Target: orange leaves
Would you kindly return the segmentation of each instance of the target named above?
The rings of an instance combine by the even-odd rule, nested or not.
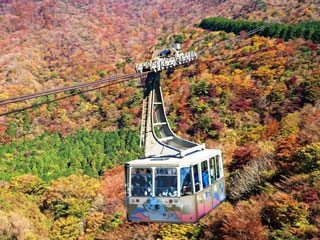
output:
[[[275,119],[271,119],[267,124],[264,132],[261,137],[263,140],[267,140],[271,139],[276,136],[277,136],[279,129],[279,124],[277,120]]]
[[[73,104],[78,103],[80,100],[80,96],[79,95],[75,95],[75,96],[70,97],[70,102]]]
[[[3,125],[1,125],[0,128],[0,136],[1,136],[6,132],[7,128],[7,126]]]
[[[261,240],[268,240],[268,235],[267,226],[262,226],[260,211],[263,205],[260,201],[253,200],[250,202],[241,202],[237,204],[234,208],[232,212],[227,212],[224,217],[222,227],[221,229],[224,234],[223,237],[224,240],[254,240],[258,239]]]
[[[125,182],[124,177],[124,169],[121,165],[121,167],[117,167],[112,169],[105,172],[101,185],[100,191],[104,197],[105,201],[109,204],[106,204],[104,208],[104,212],[111,213],[112,213],[118,210],[124,211],[124,206],[123,204],[125,199],[124,187],[125,189],[124,182]]]
[[[202,72],[206,70],[207,69],[207,65],[204,63],[200,63],[198,66],[199,73],[200,72]]]
[[[287,138],[282,138],[277,141],[277,150],[276,157],[279,163],[284,169],[284,170],[288,170],[292,169],[293,165],[292,159],[291,159],[296,150],[299,146],[297,142],[296,141],[296,137],[295,135],[291,135]]]
[[[126,64],[124,68],[124,73],[127,74],[131,73],[135,73],[135,70],[127,64]]]
[[[115,200],[113,201],[120,200],[124,200],[124,176],[123,167],[117,167],[119,168],[112,169],[111,172],[106,172],[103,179],[101,191],[105,198],[109,200]]]

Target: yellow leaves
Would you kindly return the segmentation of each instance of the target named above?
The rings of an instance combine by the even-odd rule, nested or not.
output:
[[[276,46],[278,51],[284,51],[286,47],[283,43],[278,43],[280,44],[276,44],[278,45]]]
[[[205,58],[209,58],[211,55],[212,54],[208,51],[205,51],[203,55]]]
[[[43,180],[38,177],[34,175],[30,175],[26,174],[13,178],[11,181],[10,188],[12,188],[23,193],[36,195],[38,194],[42,194],[44,191],[45,185]]]
[[[65,178],[60,178],[50,184],[44,194],[42,199],[45,203],[50,205],[52,203],[59,200],[70,204],[74,203],[74,198],[79,200],[80,199],[86,199],[92,201],[96,194],[100,186],[99,181],[96,179],[89,178],[88,176],[72,175]]]
[[[50,114],[49,110],[48,112],[47,109],[47,105],[45,104],[43,105],[42,105],[36,108],[35,113],[35,114],[40,115],[43,117],[51,115]]]
[[[265,47],[270,48],[274,46],[274,41],[267,38],[256,35],[252,37],[253,44],[254,48],[260,48],[260,46],[264,46]]]
[[[212,82],[214,85],[218,85],[223,86],[227,83],[230,82],[230,77],[225,75],[213,75],[213,79]]]
[[[175,239],[183,240],[187,240],[191,239],[193,240],[197,239],[198,236],[201,230],[201,225],[195,224],[186,224],[182,225],[174,224],[171,224],[164,226],[159,233],[160,238],[158,239],[167,240],[177,240]]]
[[[64,240],[66,239],[71,240],[77,240],[80,233],[79,224],[79,219],[72,216],[70,216],[66,218],[60,218],[54,222],[52,229],[51,235],[51,239],[58,240]]]
[[[197,39],[199,35],[199,33],[197,32],[191,35],[191,39]]]
[[[284,137],[288,137],[292,134],[294,135],[298,133],[299,131],[299,126],[298,126],[300,119],[299,113],[297,112],[293,113],[289,113],[286,117],[281,120],[281,135]]]
[[[216,89],[217,93],[220,94],[224,91],[223,90],[221,87],[217,86]]]
[[[32,199],[23,194],[19,192],[10,191],[6,188],[1,187],[0,190],[0,239],[12,239],[16,238],[21,239],[47,239],[50,225],[47,219],[40,211],[36,203],[32,201]]]
[[[67,117],[67,110],[64,108],[59,108],[57,112],[57,113],[60,119],[61,118],[63,120],[65,120]]]
[[[259,35],[255,35],[251,38],[254,44],[261,45],[265,43],[266,38],[258,36]]]
[[[276,146],[276,142],[272,141],[259,141],[257,144],[260,150],[262,155],[272,155],[275,151]]]
[[[273,101],[280,101],[280,102],[284,101],[285,97],[285,94],[287,90],[286,84],[282,82],[279,82],[273,86],[271,91],[269,95],[267,96]]]
[[[91,234],[92,234],[96,233],[100,231],[100,229],[104,223],[104,214],[100,212],[95,212],[87,216],[86,221],[86,233]]]
[[[96,81],[100,79],[100,76],[98,75],[92,75],[88,80],[88,82],[92,82]]]
[[[242,84],[243,80],[241,75],[238,74],[232,77],[232,79],[233,85],[238,86]]]
[[[4,154],[5,158],[5,159],[10,160],[12,160],[14,155],[15,154],[10,153],[6,153]]]
[[[239,69],[235,69],[234,72],[236,74],[241,74],[243,71]]]
[[[245,133],[245,134],[242,138],[241,140],[244,142],[258,142],[256,141],[260,140],[261,136],[264,132],[265,131],[265,127],[261,125],[260,125],[256,127],[251,129]]]
[[[258,50],[253,47],[255,46],[246,46],[241,49],[241,53],[247,53],[251,51],[257,52],[256,51]]]
[[[261,65],[257,70],[253,71],[253,75],[260,78],[265,82],[267,83],[274,78],[275,74],[276,74],[276,70],[274,69],[270,69],[270,66],[266,65]]]

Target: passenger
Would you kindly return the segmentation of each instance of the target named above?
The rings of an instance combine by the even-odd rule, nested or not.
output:
[[[131,183],[133,187],[132,195],[135,196],[144,196],[144,190],[146,186],[146,181],[144,177],[140,175],[140,169],[137,169],[136,172],[135,176],[132,179],[132,183]]]
[[[177,193],[176,189],[172,186],[168,189],[168,196],[171,197],[177,197]]]
[[[202,173],[203,188],[207,187],[209,184],[209,182],[208,169],[205,169]]]

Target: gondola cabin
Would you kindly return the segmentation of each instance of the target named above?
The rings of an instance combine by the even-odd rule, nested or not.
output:
[[[177,46],[175,58],[163,59],[137,64],[136,72],[150,71],[145,81],[140,134],[140,146],[144,148],[144,158],[125,163],[125,182],[127,217],[130,222],[158,222],[181,223],[191,223],[196,222],[226,199],[221,150],[215,149],[206,149],[205,144],[199,144],[179,137],[172,130],[167,119],[160,83],[160,74],[162,70],[173,68],[178,63],[193,61],[197,55],[193,52],[180,53]]]
[[[126,203],[128,220],[134,222],[160,222],[183,223],[191,223],[196,222],[202,217],[216,207],[225,200],[225,186],[221,150],[205,149],[191,153],[184,157],[160,157],[141,159],[129,162],[125,165],[126,187]]]

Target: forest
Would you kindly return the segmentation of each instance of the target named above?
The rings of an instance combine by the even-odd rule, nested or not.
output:
[[[26,174],[33,174],[38,176],[45,181],[49,181],[60,177],[67,176],[77,173],[81,173],[96,178],[103,175],[106,170],[137,158],[141,155],[142,150],[139,147],[139,138],[135,131],[126,131],[123,129],[105,132],[99,131],[90,131],[82,129],[73,134],[63,138],[56,132],[52,134],[44,134],[31,140],[25,140],[19,143],[15,142],[5,145],[0,145],[0,180],[10,181],[14,177]]]
[[[126,221],[123,163],[140,157],[143,150],[139,148],[139,130],[143,90],[137,87],[134,80],[97,91],[78,95],[0,118],[0,239],[204,239],[246,240],[263,239],[317,240],[320,233],[320,103],[320,43],[299,37],[285,38],[275,35],[245,35],[250,29],[245,28],[246,22],[279,22],[284,27],[294,23],[307,29],[315,28],[320,16],[319,3],[315,0],[289,0],[284,2],[272,0],[183,1],[129,1],[49,0],[39,1],[23,0],[24,5],[12,0],[0,5],[0,99],[91,81],[114,75],[133,72],[134,64],[149,59],[154,49],[166,49],[176,40],[182,43],[182,51],[193,50],[200,53],[197,60],[191,64],[161,74],[161,84],[169,122],[178,136],[200,143],[206,143],[206,148],[219,148],[223,153],[227,189],[227,200],[197,224],[133,224]],[[233,30],[202,29],[199,22],[213,16],[225,17]],[[0,112],[7,111],[64,96],[67,92],[27,102],[1,107]],[[231,25],[241,21],[243,28]],[[233,42],[238,33],[243,37]]]
[[[208,18],[202,20],[199,26],[205,29],[208,29],[214,31],[218,31],[222,30],[226,32],[233,32],[239,35],[242,30],[248,32],[258,28],[263,28],[263,30],[257,32],[258,35],[267,37],[280,38],[285,39],[286,42],[290,39],[302,38],[306,40],[310,40],[315,43],[320,43],[320,21],[308,22],[304,22],[297,24],[286,25],[284,24],[274,23],[272,24],[264,22],[256,22],[240,20],[235,20],[218,17]]]

